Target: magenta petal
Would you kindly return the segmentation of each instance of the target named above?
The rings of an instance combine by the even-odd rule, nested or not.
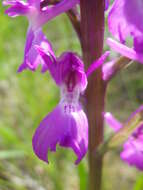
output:
[[[40,45],[47,51],[49,51],[51,49],[51,45],[50,44],[46,38],[46,37],[43,33],[41,29],[34,31],[33,32],[32,28],[29,28],[27,35],[26,43],[25,48],[24,57],[24,61],[20,66],[18,70],[19,73],[25,69],[29,69],[33,71],[35,71],[38,67],[40,63],[44,68],[45,72],[48,69],[46,65],[44,65],[44,63],[40,56],[35,48],[35,45]]]
[[[115,61],[111,61],[106,63],[105,63],[102,68],[103,76],[103,80],[106,81],[110,78],[110,75],[111,77],[114,71],[114,67]]]
[[[127,36],[131,35],[131,36],[135,37],[139,35],[142,35],[143,29],[143,22],[142,24],[143,13],[142,8],[143,10],[143,4],[142,0],[130,0],[130,2],[127,0],[114,0],[114,2],[109,13],[108,18],[108,24],[110,32],[119,40],[123,43],[124,42],[125,42]]]
[[[64,81],[65,82],[66,78],[70,72],[76,72],[76,83],[79,83],[80,85],[81,91],[84,91],[87,85],[87,79],[86,75],[84,71],[84,65],[82,61],[75,53],[69,52],[63,53],[57,60],[52,51],[47,51],[43,48],[36,46],[39,53],[43,59],[49,70],[51,74],[57,85],[61,85]]]
[[[138,53],[133,49],[126,46],[110,38],[107,39],[107,44],[115,51],[126,57],[128,57],[128,58],[139,62],[143,64],[143,54],[139,53]]]
[[[124,144],[124,148],[120,155],[123,161],[127,162],[129,165],[136,166],[138,169],[143,170],[143,138],[139,139],[139,138],[137,139],[131,138]]]
[[[22,72],[23,70],[28,68],[28,64],[27,66],[26,61],[27,54],[30,50],[32,46],[32,44],[34,40],[34,33],[32,29],[32,28],[29,27],[28,32],[27,30],[27,35],[25,47],[24,56],[24,62],[19,66],[18,71],[18,72]]]
[[[125,46],[119,46],[114,44],[114,50],[116,47],[116,51],[129,58],[140,62],[143,63],[143,23],[141,18],[143,18],[143,1],[141,0],[129,0],[131,1],[125,0],[114,0],[114,2],[109,13],[108,19],[108,23],[109,29],[113,36],[114,36],[123,43],[125,43],[128,36],[132,36],[134,44],[133,49],[131,49]]]
[[[122,128],[122,125],[111,113],[107,112],[104,114],[104,118],[106,122],[109,126],[110,127],[116,132]]]
[[[130,3],[128,0],[124,0],[125,4],[124,2],[124,12],[125,18],[127,22],[129,27],[132,27],[132,31],[130,32],[134,33],[132,34],[136,36],[139,34],[137,33],[142,33],[143,31],[143,23],[141,18],[143,18],[143,1],[141,0],[130,0]],[[134,12],[135,14],[132,13]]]
[[[48,6],[42,10],[40,14],[37,23],[38,21],[38,26],[42,26],[43,25],[50,20],[63,13],[67,11],[75,6],[79,3],[79,0],[63,0],[61,1],[55,5],[51,7],[48,7]]]
[[[108,25],[109,29],[113,36],[114,36],[122,42],[124,42],[126,37],[129,35],[130,31],[130,27],[128,27],[128,25],[124,17],[124,8],[123,10],[125,0],[115,0],[113,3],[113,4],[108,16]]]
[[[91,64],[86,72],[87,77],[93,73],[91,72],[93,72],[101,66],[109,55],[110,53],[111,52],[107,51],[102,55],[101,56],[100,58],[99,58]]]
[[[76,75],[75,79],[75,83],[80,85],[80,91],[82,92],[86,89],[87,85],[87,77],[84,70],[84,65],[82,61],[75,53],[71,52],[66,52],[62,54],[59,58],[58,60],[57,58],[58,65],[58,69],[57,69],[59,72],[59,83],[66,82],[66,77],[64,76],[68,76],[70,73],[74,72],[75,76]]]
[[[39,7],[40,9],[40,4],[41,0],[27,0],[30,5],[37,5],[35,6],[39,5],[37,8]]]
[[[35,47],[38,52],[42,58],[44,60],[45,64],[49,70],[52,76],[53,77],[57,84],[59,84],[59,72],[57,72],[57,61],[53,51],[52,48],[49,48],[49,51],[46,51],[46,49],[41,47],[37,45]],[[44,66],[43,69],[42,71],[44,71]]]
[[[33,137],[33,148],[36,155],[42,160],[46,162],[48,162],[48,158],[47,153],[48,155],[48,150],[55,151],[56,149],[56,145],[58,144],[61,146],[73,149],[73,150],[77,156],[77,159],[75,163],[78,164],[85,154],[86,154],[88,146],[88,124],[86,116],[82,109],[79,108],[77,111],[69,113],[65,113],[63,107],[59,104],[54,110],[43,119],[36,131]]]
[[[141,54],[142,52],[143,54],[143,36],[137,36],[139,37],[135,37],[134,40],[134,49],[136,52]]]
[[[107,10],[109,6],[110,2],[110,0],[105,0],[105,10]]]
[[[3,4],[6,5],[11,5],[11,7],[6,10],[5,13],[9,15],[7,16],[15,17],[21,15],[26,15],[30,10],[30,8],[28,4],[22,1],[18,1],[19,0],[15,1],[4,1]]]
[[[6,10],[6,14],[13,17],[15,16],[22,15],[27,15],[30,22],[34,28],[39,28],[50,20],[63,13],[67,11],[79,3],[79,0],[63,0],[58,3],[55,5],[49,7],[49,6],[42,10],[40,8],[40,0],[28,0],[28,4],[23,1],[18,0],[14,0],[10,1],[8,0],[3,2],[4,5],[11,5],[11,7]]]

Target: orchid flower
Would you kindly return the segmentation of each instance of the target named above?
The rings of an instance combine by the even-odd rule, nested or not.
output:
[[[41,9],[40,4],[41,0],[27,0],[27,2],[25,2],[21,0],[6,0],[2,2],[5,5],[10,5],[10,7],[4,12],[9,15],[7,16],[15,17],[21,15],[25,16],[27,17],[29,21],[29,25],[27,35],[25,48],[24,55],[24,59],[18,70],[18,72],[20,72],[27,68],[33,71],[37,69],[37,68],[40,63],[44,67],[43,71],[46,71],[46,66],[44,66],[44,63],[41,58],[38,54],[33,45],[37,45],[41,46],[48,51],[51,48],[48,41],[42,31],[42,27],[45,23],[54,18],[60,14],[70,9],[78,3],[79,3],[79,0],[63,0],[57,4],[52,6]]]
[[[108,16],[108,22],[109,30],[112,34],[114,36],[123,44],[121,44],[113,40],[111,42],[110,38],[107,42],[113,49],[124,56],[128,57],[129,59],[133,59],[142,63],[143,63],[143,24],[142,20],[143,16],[143,1],[141,0],[130,0],[130,2],[127,1],[129,0],[115,0],[112,6]],[[122,45],[125,43],[128,36],[132,36],[133,40],[133,48],[130,48],[125,45]]]
[[[59,143],[59,145],[65,147],[72,148],[76,155],[77,155],[77,159],[75,163],[78,164],[85,154],[86,154],[88,146],[88,123],[86,115],[83,110],[79,102],[80,93],[84,91],[87,85],[87,79],[86,75],[84,71],[84,66],[81,60],[74,53],[68,52],[61,55],[57,60],[56,57],[51,55],[51,54],[40,47],[38,47],[38,51],[47,65],[50,72],[57,85],[60,87],[61,95],[61,99],[59,103],[55,109],[42,120],[34,135],[33,140],[33,148],[37,156],[48,163],[47,154],[49,148],[52,152],[56,150],[56,144]]]
[[[143,170],[143,125],[141,124],[137,130],[132,134],[124,144],[123,146],[123,150],[120,155],[122,160],[126,162],[130,165],[136,166],[138,169]],[[120,130],[123,126],[123,124],[118,121],[112,114],[107,112],[107,113],[104,114],[104,117],[107,124],[116,132]],[[128,120],[131,118],[136,114],[141,111],[143,111],[143,106],[141,106],[132,114],[131,115]]]
[[[87,86],[87,75],[84,70],[84,65],[81,59],[74,53],[70,52],[66,52],[62,54],[59,58],[56,58],[53,51],[50,52],[40,46],[36,46],[36,48],[39,53],[47,66],[50,73],[57,85],[60,89],[61,95],[60,101],[54,110],[50,113],[42,120],[33,137],[33,149],[36,155],[42,160],[48,162],[47,153],[48,155],[48,150],[55,151],[56,149],[56,145],[58,144],[63,147],[71,148],[75,153],[77,157],[75,164],[79,163],[86,153],[88,148],[88,121],[86,115],[83,110],[79,100],[80,96],[85,90]],[[107,53],[104,53],[94,64],[100,65],[105,60],[108,55]]]

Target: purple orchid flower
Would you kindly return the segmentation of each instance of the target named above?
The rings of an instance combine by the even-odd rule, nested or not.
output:
[[[141,125],[128,139],[124,144],[123,146],[123,150],[120,155],[122,160],[126,162],[130,165],[136,166],[138,169],[143,170],[143,125]],[[104,114],[105,121],[107,122],[112,129],[116,132],[122,128],[123,126],[123,124],[118,121],[112,114],[107,112],[107,113]],[[129,120],[136,114],[141,111],[143,111],[143,106],[141,106],[132,114],[131,115],[128,120]]]
[[[35,71],[40,63],[45,68],[41,70],[46,72],[46,66],[37,52],[33,46],[38,45],[42,47],[48,51],[50,51],[50,46],[48,41],[42,31],[42,26],[47,22],[62,13],[70,9],[74,6],[79,3],[79,0],[63,0],[57,4],[52,6],[41,9],[40,4],[41,0],[27,0],[27,2],[25,2],[21,0],[7,0],[3,1],[4,6],[5,5],[10,5],[10,7],[4,12],[9,15],[7,16],[15,17],[21,15],[25,16],[28,18],[29,22],[29,26],[27,34],[25,49],[24,54],[24,59],[23,63],[19,66],[18,72],[20,72],[24,70],[25,69],[29,69],[33,71]]]
[[[55,151],[57,142],[60,146],[65,147],[72,148],[76,155],[77,155],[77,159],[75,163],[78,164],[85,154],[86,154],[88,146],[88,123],[86,115],[83,110],[79,102],[80,93],[84,91],[87,85],[87,79],[86,75],[84,71],[84,66],[82,62],[78,56],[73,53],[69,52],[62,54],[58,59],[50,53],[46,51],[40,47],[36,47],[46,64],[52,76],[56,83],[60,87],[61,95],[61,99],[59,103],[55,109],[42,120],[34,135],[33,140],[33,147],[34,151],[39,158],[47,162],[48,162],[47,156],[48,150]]]
[[[133,59],[142,63],[143,63],[142,56],[143,58],[143,23],[141,18],[143,18],[143,1],[141,0],[130,0],[130,2],[127,1],[129,0],[115,0],[113,4],[109,13],[108,20],[109,31],[113,34],[112,35],[116,37],[120,42],[124,44],[125,43],[128,36],[132,36],[133,40],[133,48],[130,48],[117,42],[112,40],[112,43],[110,39],[107,43],[115,50],[125,56],[131,59]]]
[[[56,145],[58,144],[63,147],[70,148],[74,151],[77,156],[77,161],[76,159],[75,165],[79,163],[86,153],[88,148],[88,121],[86,116],[79,101],[80,96],[85,90],[87,86],[87,75],[84,70],[84,65],[82,61],[75,53],[69,52],[64,53],[58,58],[54,55],[53,51],[49,52],[39,46],[35,46],[41,56],[47,67],[50,73],[57,85],[60,89],[61,93],[61,98],[59,103],[54,110],[50,113],[42,120],[33,137],[33,149],[36,155],[43,161],[48,162],[48,150],[56,151]],[[105,53],[92,65],[95,67],[95,64],[99,65],[105,60],[108,55],[109,54]],[[86,73],[91,74],[92,67]]]

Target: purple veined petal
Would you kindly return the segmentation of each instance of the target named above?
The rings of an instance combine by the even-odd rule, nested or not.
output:
[[[143,1],[141,0],[130,0],[130,4],[128,1],[129,0],[123,0],[125,1],[124,4],[124,12],[125,18],[127,21],[128,25],[130,24],[133,28],[131,32],[134,33],[135,37],[140,31],[142,34],[143,30],[143,23],[141,18],[143,18]],[[135,14],[132,13],[134,12]]]
[[[47,52],[42,48],[37,46],[36,48],[43,59],[49,70],[52,76],[56,83],[56,84],[60,86],[66,79],[70,74],[70,73],[74,72],[74,75],[76,71],[76,76],[75,82],[80,84],[81,91],[84,91],[87,85],[87,79],[86,75],[84,71],[84,65],[81,59],[75,54],[71,52],[67,52],[62,54],[59,58],[56,59],[53,53],[54,52]]]
[[[29,27],[27,33],[26,43],[25,48],[25,55],[28,51],[29,53],[29,51],[31,47],[35,36],[33,31],[31,27]]]
[[[122,42],[124,42],[126,37],[130,34],[130,27],[128,27],[128,23],[126,21],[124,17],[124,13],[123,9],[125,1],[126,0],[116,0],[114,1],[108,16],[108,24],[109,30],[112,34],[114,36],[119,40]]]
[[[140,62],[142,65],[143,63],[143,54],[139,53],[138,53],[133,49],[126,46],[110,38],[107,39],[107,44],[115,51],[126,57],[128,57],[130,59]]]
[[[133,44],[134,42],[134,50],[140,54],[142,54],[143,52],[143,35],[141,36],[134,37]]]
[[[20,15],[24,15],[28,14],[28,13],[30,10],[30,8],[28,4],[23,1],[5,1],[4,0],[3,5],[10,5],[12,6],[8,8],[5,12],[8,16],[15,17]]]
[[[134,37],[133,38],[139,35],[142,35],[143,29],[143,24],[141,19],[139,19],[143,17],[143,10],[142,12],[143,6],[143,1],[141,0],[131,0],[129,4],[128,0],[115,0],[109,13],[108,18],[108,24],[110,32],[119,40],[123,43],[126,39],[126,37],[130,35]],[[135,12],[135,14],[132,13]]]
[[[33,27],[33,29],[37,29],[43,25],[47,22],[60,14],[61,14],[67,11],[79,3],[79,0],[63,0],[57,4],[51,7],[44,10],[40,10],[40,0],[31,0],[27,3],[24,3],[24,1],[12,0],[14,1],[4,1],[4,5],[11,5],[11,7],[6,10],[6,14],[13,17],[20,15],[26,15],[28,18]]]
[[[40,64],[46,68],[48,66],[44,65],[44,64],[43,60],[42,60],[40,55],[38,54],[36,49],[35,48],[35,44],[38,45],[39,45],[47,51],[51,50],[51,45],[44,34],[40,28],[39,30],[34,32],[34,39],[32,43],[31,47],[28,52],[25,52],[26,58],[26,64],[30,66],[31,65],[35,71],[38,68],[39,64]]]
[[[124,144],[123,149],[123,150],[120,155],[122,160],[126,162],[127,163],[132,166],[136,166],[138,169],[143,170],[143,139],[137,139],[131,138]]]
[[[140,0],[136,0],[131,0],[131,4],[129,6],[128,0],[116,0],[114,1],[108,16],[108,24],[109,30],[112,34],[114,36],[123,43],[126,41],[126,37],[130,35],[135,36],[136,36],[141,32],[137,29],[136,24],[136,19],[140,20],[141,17],[132,16],[134,17],[133,21],[127,19],[133,17],[130,15],[138,15],[138,13],[136,12],[137,14],[132,14],[133,11],[135,11],[133,6],[133,1],[134,1],[134,5],[135,3],[137,5]]]
[[[24,5],[27,5],[27,3],[22,0],[3,0],[2,4],[5,6],[6,5],[16,5],[16,3],[20,3]]]
[[[33,31],[31,27],[30,26],[27,33],[26,46],[25,44],[24,58],[24,62],[20,66],[18,70],[19,73],[25,69],[29,69],[33,71],[35,71],[38,67],[40,63],[44,67],[45,71],[48,69],[46,65],[45,66],[43,61],[35,48],[35,45],[41,45],[41,47],[45,48],[46,51],[49,51],[51,49],[51,45],[50,44],[46,38],[46,37],[43,33],[41,27],[39,30]]]
[[[40,26],[44,25],[47,22],[57,16],[67,11],[78,4],[79,2],[79,0],[62,0],[62,1],[55,5],[49,8],[48,6],[47,9],[41,11],[39,17],[37,19],[37,25]]]
[[[26,59],[25,61],[27,52],[29,52],[31,47],[32,47],[32,45],[34,38],[34,33],[31,27],[29,27],[27,31],[26,44],[25,43],[24,57],[24,62],[19,66],[18,71],[18,72],[22,72],[23,70],[28,68],[27,64],[26,63]]]
[[[83,62],[75,53],[71,52],[65,52],[57,59],[59,75],[59,84],[65,83],[67,79],[72,77],[75,81],[75,83],[79,85],[80,87],[81,92],[82,92],[86,89],[87,85],[87,78],[86,74],[84,70],[84,66]]]
[[[57,61],[55,56],[53,52],[54,51],[47,51],[43,48],[39,46],[35,45],[37,46],[35,47],[42,58],[44,60],[45,64],[49,70],[56,83],[59,84],[59,73],[57,69]]]
[[[59,144],[59,145],[64,147],[73,149],[73,150],[77,156],[77,159],[75,163],[78,164],[82,158],[83,158],[87,151],[88,145],[88,124],[86,116],[82,109],[80,108],[74,112],[66,113],[61,105],[59,104],[55,109],[42,120],[33,137],[33,149],[36,155],[42,160],[46,162],[48,162],[48,158],[47,153],[48,155],[48,150],[55,151],[56,149],[56,145]]]
[[[108,51],[106,51],[103,55],[91,64],[86,72],[87,77],[90,75],[103,64],[107,57],[109,56],[110,52]]]
[[[21,0],[14,0],[10,1],[8,0],[3,2],[4,5],[12,5],[4,12],[9,15],[7,16],[15,17],[21,15],[27,16],[28,19],[34,30],[39,28],[38,23],[38,18],[41,19],[39,18],[41,14],[40,5],[40,0],[30,0],[26,2],[25,2]]]
[[[122,128],[123,126],[122,125],[111,113],[107,112],[104,114],[104,118],[106,122],[109,126],[110,127],[116,132]]]

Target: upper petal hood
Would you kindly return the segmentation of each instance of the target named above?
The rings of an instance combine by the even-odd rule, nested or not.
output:
[[[84,65],[82,61],[76,54],[72,52],[68,52],[64,53],[58,58],[55,57],[53,52],[51,53],[47,51],[43,48],[39,46],[37,46],[37,49],[44,61],[47,66],[48,67],[51,74],[56,83],[56,84],[60,86],[61,84],[66,82],[66,77],[73,72],[77,73],[75,74],[76,79],[75,83],[80,85],[81,91],[84,91],[87,85],[87,78],[86,74],[84,70]]]

